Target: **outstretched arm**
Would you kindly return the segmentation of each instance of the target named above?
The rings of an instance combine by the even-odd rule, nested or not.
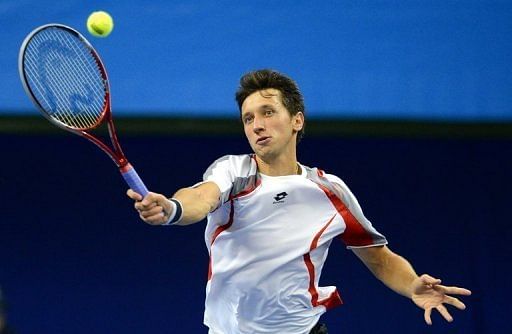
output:
[[[402,257],[394,253],[386,246],[374,246],[376,247],[358,248],[352,248],[354,252],[370,270],[373,274],[387,286],[396,292],[411,299],[418,306],[424,310],[424,317],[427,324],[432,324],[431,317],[432,309],[437,309],[446,320],[450,322],[454,320],[444,305],[449,304],[461,310],[465,309],[465,305],[458,299],[449,295],[470,295],[471,291],[462,288],[454,287],[449,287],[441,285],[441,280],[437,279],[425,274],[421,276],[418,276],[408,261]]]
[[[177,191],[172,197],[180,203],[182,210],[181,219],[175,224],[180,225],[189,225],[203,220],[209,212],[215,208],[219,204],[220,192],[219,188],[214,182],[207,182],[193,188],[183,188]],[[170,218],[176,214],[175,210],[176,206],[167,198],[164,195],[150,192],[144,198],[139,194],[129,189],[126,194],[135,201],[134,207],[139,213],[140,218],[145,222],[152,225],[162,225],[169,221]]]

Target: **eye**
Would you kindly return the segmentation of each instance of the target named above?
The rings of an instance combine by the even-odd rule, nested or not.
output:
[[[254,117],[251,115],[247,115],[243,117],[243,122],[244,124],[248,124],[251,123]]]
[[[270,109],[269,109],[265,111],[265,116],[270,116],[274,114],[274,110]]]

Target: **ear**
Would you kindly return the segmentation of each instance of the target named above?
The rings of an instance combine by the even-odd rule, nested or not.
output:
[[[302,112],[298,112],[297,114],[293,116],[292,121],[293,125],[293,129],[298,132],[299,131],[303,128],[304,124],[304,119],[305,121],[304,115]]]

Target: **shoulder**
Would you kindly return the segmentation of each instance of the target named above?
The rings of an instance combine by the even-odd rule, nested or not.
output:
[[[352,192],[346,183],[339,177],[333,174],[325,173],[325,171],[322,175],[323,179],[328,181],[332,188],[336,190],[337,193],[341,196],[340,198],[344,199],[347,194],[351,196],[353,196]]]
[[[325,173],[324,172],[323,177],[324,177],[328,180],[333,183],[339,184],[346,187],[346,185],[344,181],[339,177],[333,174]]]
[[[253,155],[249,154],[242,154],[238,155],[225,155],[215,160],[212,164],[212,165],[225,164],[241,164],[248,163],[252,158],[253,160]]]
[[[219,158],[212,163],[209,167],[205,173],[205,175],[211,174],[217,169],[228,170],[236,174],[242,174],[247,173],[253,168],[251,168],[255,163],[253,155],[249,154],[244,154],[240,155],[226,155]]]
[[[333,174],[327,173],[323,170],[317,167],[309,167],[301,164],[301,167],[305,169],[306,170],[306,174],[308,178],[314,181],[323,180],[324,182],[327,181],[332,183],[336,183],[341,185],[346,186],[343,180],[337,176]]]
[[[335,193],[340,199],[344,200],[347,196],[353,196],[351,191],[344,181],[339,177],[333,174],[327,173],[321,169],[317,168],[312,168],[303,166],[306,170],[306,177],[311,181]]]
[[[249,154],[242,155],[228,155],[221,157],[212,163],[203,176],[203,182],[212,181],[217,185],[221,193],[221,203],[225,203],[231,196],[247,190],[248,189],[253,189],[256,183],[257,165],[254,156]]]

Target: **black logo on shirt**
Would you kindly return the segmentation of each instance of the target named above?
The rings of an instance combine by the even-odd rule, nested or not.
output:
[[[275,202],[274,200],[273,204],[279,203],[283,203],[285,198],[288,194],[286,192],[283,192],[276,194],[276,196],[274,196]]]

